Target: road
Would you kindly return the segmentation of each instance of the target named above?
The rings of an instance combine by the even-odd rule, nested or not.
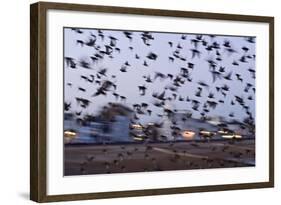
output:
[[[228,141],[198,142],[193,141],[169,143],[152,143],[138,144],[116,145],[65,145],[64,154],[65,163],[64,166],[64,175],[98,174],[154,171],[183,170],[197,169],[218,168],[243,167],[255,165],[255,140],[243,140],[232,143]]]

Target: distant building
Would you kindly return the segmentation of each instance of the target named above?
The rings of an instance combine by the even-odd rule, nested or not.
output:
[[[163,118],[163,125],[160,131],[161,135],[166,137],[166,140],[170,141],[175,139],[174,138],[172,135],[172,132],[171,128],[172,124],[171,119],[170,120],[166,114]]]
[[[130,128],[130,121],[128,117],[127,116],[123,116],[117,115],[119,116],[115,116],[115,119],[113,123],[111,123],[110,128],[110,132],[108,133],[110,136],[110,140],[114,142],[123,141],[133,141],[133,140],[130,136],[129,132]]]
[[[250,129],[252,128],[241,123],[228,123],[227,126],[227,128],[233,131],[238,134],[245,136],[252,137],[250,136],[254,137],[253,131]]]
[[[89,118],[77,118],[71,113],[64,113],[64,130],[73,130],[77,133],[77,137],[70,142],[75,143],[103,143],[133,141],[133,140],[129,133],[130,129],[130,119],[132,111],[128,108],[123,105],[117,104],[112,104],[106,107],[102,110],[100,115],[96,116],[97,117],[92,116],[91,120],[86,120]]]

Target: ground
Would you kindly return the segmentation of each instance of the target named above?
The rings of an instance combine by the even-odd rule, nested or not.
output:
[[[64,175],[68,176],[71,175],[98,174],[155,171],[182,170],[196,169],[217,168],[242,167],[251,166],[255,166],[255,140],[247,139],[233,142],[224,140],[222,141],[198,142],[192,141],[164,143],[153,143],[114,145],[92,145],[88,144],[72,145],[65,145],[64,154],[64,158],[65,162],[64,167]]]

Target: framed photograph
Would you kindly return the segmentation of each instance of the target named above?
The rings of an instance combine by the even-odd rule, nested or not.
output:
[[[31,5],[30,24],[31,99],[30,104],[31,137],[30,142],[30,199],[39,202],[44,202],[169,194],[274,187],[274,17],[134,8],[40,2]]]

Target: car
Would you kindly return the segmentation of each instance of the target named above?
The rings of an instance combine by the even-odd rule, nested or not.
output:
[[[65,143],[69,143],[70,142],[75,138],[77,137],[77,132],[75,130],[71,129],[66,129],[68,130],[64,130],[64,139]]]
[[[204,130],[200,130],[199,132],[199,136],[206,139],[210,139],[217,133],[210,131]]]
[[[190,130],[185,130],[181,132],[182,137],[186,140],[192,140],[194,137],[196,133],[194,131]]]
[[[228,134],[226,135],[222,135],[222,138],[227,139],[242,139],[242,135],[236,134]]]

